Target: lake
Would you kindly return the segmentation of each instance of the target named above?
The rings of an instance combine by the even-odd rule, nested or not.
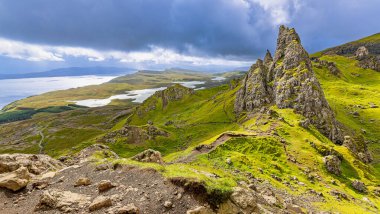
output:
[[[34,95],[36,95],[51,91],[68,89],[71,88],[81,87],[89,85],[94,85],[101,84],[107,82],[116,77],[117,76],[94,76],[93,75],[89,76],[60,77],[31,78],[19,79],[10,79],[0,80],[0,109],[10,103],[14,101]]]
[[[114,95],[108,98],[104,99],[87,99],[85,100],[71,101],[78,105],[89,107],[98,107],[105,106],[112,102],[112,100],[120,99],[121,100],[129,99],[133,101],[131,102],[141,103],[156,92],[157,91],[166,89],[168,87],[162,87],[158,88],[154,88],[138,90],[126,91],[125,94]],[[202,85],[206,83],[203,81],[184,81],[182,82],[174,82],[172,83],[177,83],[189,88],[195,88],[199,85]]]

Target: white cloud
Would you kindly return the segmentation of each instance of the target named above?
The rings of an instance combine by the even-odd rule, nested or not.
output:
[[[89,61],[98,62],[108,60],[113,60],[128,64],[138,65],[151,64],[162,65],[183,64],[195,66],[206,66],[213,65],[234,67],[232,66],[243,66],[251,64],[253,62],[249,61],[231,60],[220,57],[204,57],[187,55],[178,53],[172,50],[156,46],[151,46],[149,51],[136,51],[132,52],[114,51],[99,51],[94,49],[79,47],[56,46],[40,45],[32,44],[0,38],[0,55],[13,58],[30,61],[65,61],[66,57],[84,58]]]
[[[263,8],[265,12],[267,12],[270,16],[272,25],[286,24],[291,23],[292,13],[296,12],[300,9],[302,5],[299,0],[247,0],[253,3],[258,5]]]
[[[47,50],[49,48],[46,46],[44,46],[29,44],[21,42],[0,38],[0,55],[6,56],[12,58],[21,59],[31,61],[64,61],[64,59],[59,55]]]

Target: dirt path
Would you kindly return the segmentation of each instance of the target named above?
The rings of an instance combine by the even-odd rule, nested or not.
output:
[[[39,153],[42,154],[43,153],[44,145],[43,146],[45,137],[42,131],[39,131],[39,136],[40,134],[41,138],[38,145],[39,147]]]
[[[252,132],[251,134],[244,134],[228,133],[224,133],[217,138],[213,143],[205,145],[206,144],[199,145],[188,155],[180,158],[174,161],[169,163],[169,164],[178,163],[189,163],[195,160],[196,156],[200,155],[201,154],[209,153],[216,149],[218,146],[224,143],[230,139],[236,137],[245,137],[266,136],[273,136],[272,132],[275,130],[278,125],[279,124],[275,122],[270,125],[270,128],[266,131],[256,130],[252,130],[246,127],[241,126],[245,131]]]
[[[236,137],[242,137],[257,136],[257,134],[240,134],[228,133],[224,133],[218,137],[213,143],[205,145],[205,144],[200,145],[195,148],[189,155],[181,158],[170,163],[188,163],[194,161],[196,157],[197,156],[201,154],[209,153],[216,149],[218,146],[224,143],[230,139]]]

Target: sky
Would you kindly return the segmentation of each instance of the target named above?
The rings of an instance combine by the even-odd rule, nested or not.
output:
[[[112,66],[142,69],[161,69],[175,67],[203,70],[225,70],[249,66],[258,58],[262,57],[267,49],[274,51],[278,28],[282,24],[296,28],[306,49],[311,53],[380,32],[380,0],[63,0],[0,0],[0,73],[22,73],[44,71],[56,68],[79,66]]]

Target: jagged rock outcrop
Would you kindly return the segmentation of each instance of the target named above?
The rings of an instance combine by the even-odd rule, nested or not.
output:
[[[46,155],[21,154],[2,154],[4,155],[0,155],[0,173],[12,172],[16,170],[21,167],[26,167],[30,173],[37,175],[47,171],[60,169],[63,165],[63,164],[56,160]]]
[[[32,178],[37,177],[44,177],[50,171],[54,171],[62,168],[64,165],[58,161],[46,155],[17,154],[4,154],[0,156],[0,187],[9,189],[15,191],[17,191],[27,186]]]
[[[237,94],[235,104],[235,112],[239,114],[246,111],[251,112],[267,105],[276,105],[280,108],[290,108],[309,119],[311,123],[325,135],[335,142],[341,144],[342,140],[342,134],[333,112],[326,100],[320,85],[312,69],[311,61],[308,54],[301,44],[300,38],[294,29],[291,29],[281,26],[279,31],[279,35],[277,41],[277,49],[272,63],[270,59],[270,54],[267,53],[264,62],[259,60],[253,65],[244,79],[241,87]]]
[[[238,91],[236,100],[235,105],[235,112],[241,112],[245,110],[248,111],[252,111],[257,108],[270,104],[272,101],[272,91],[268,91],[269,87],[266,80],[267,68],[263,63],[263,61],[259,59],[256,64],[252,65],[248,73],[243,80],[243,87]]]

